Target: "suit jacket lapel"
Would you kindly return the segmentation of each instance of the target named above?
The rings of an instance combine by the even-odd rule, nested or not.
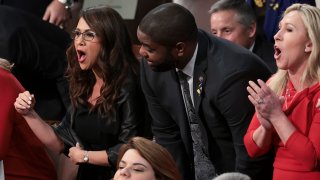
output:
[[[204,38],[201,33],[199,33],[198,44],[198,51],[194,69],[193,84],[193,92],[194,104],[196,112],[198,113],[199,107],[201,103],[202,97],[203,99],[204,90],[206,79],[206,71],[208,62],[207,57],[207,50],[208,44],[207,46],[207,41],[204,40]]]

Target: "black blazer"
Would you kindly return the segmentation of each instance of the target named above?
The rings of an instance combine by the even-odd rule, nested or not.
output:
[[[218,174],[230,171],[239,171],[249,175],[254,179],[271,179],[272,173],[272,164],[273,160],[268,156],[253,160],[248,156],[243,143],[243,138],[254,112],[254,108],[247,98],[248,94],[246,89],[249,80],[268,79],[270,75],[269,70],[261,60],[250,52],[225,40],[214,37],[202,31],[198,32],[198,52],[194,69],[194,90],[193,94],[196,111],[201,119],[200,125],[205,146],[208,154],[215,167]],[[152,117],[152,128],[156,141],[167,149],[173,156],[183,176],[183,179],[194,179],[193,156],[191,136],[180,87],[179,81],[175,70],[164,72],[154,72],[143,60],[141,71],[141,85],[148,103],[149,110]],[[200,79],[202,79],[202,91],[199,95],[197,91],[200,88]]]
[[[42,118],[48,120],[61,120],[70,104],[68,89],[68,83],[65,77],[65,71],[67,67],[66,52],[67,48],[71,42],[70,35],[58,27],[43,20],[29,13],[16,8],[0,5],[0,57],[8,60],[15,64],[12,72],[26,89],[35,95],[37,102],[35,106],[35,109]]]
[[[21,11],[24,11],[32,14],[42,19],[43,16],[47,7],[52,1],[52,0],[14,0],[0,0],[0,4],[3,5],[12,7],[17,8]]]
[[[100,150],[106,150],[108,154],[108,160],[110,165],[108,167],[83,163],[79,165],[77,179],[108,179],[112,178],[116,169],[116,165],[118,156],[118,152],[122,144],[126,143],[131,138],[137,136],[145,136],[150,137],[147,131],[147,127],[150,131],[149,123],[145,119],[145,109],[143,95],[140,86],[135,74],[129,73],[126,81],[123,85],[121,89],[120,95],[117,101],[114,105],[114,113],[110,114],[101,115],[95,110],[90,112],[88,104],[80,104],[76,107],[70,107],[65,117],[59,125],[53,127],[54,130],[64,143],[64,154],[68,156],[69,149],[78,143],[86,150],[91,150],[95,151]],[[83,121],[89,122],[90,125],[83,123]]]

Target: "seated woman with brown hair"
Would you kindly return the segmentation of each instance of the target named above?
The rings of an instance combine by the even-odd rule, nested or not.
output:
[[[137,179],[144,180],[142,179],[155,180],[180,180],[181,178],[178,170],[172,157],[167,150],[158,144],[154,142],[144,138],[140,137],[133,137],[127,144],[123,144],[119,152],[117,165],[118,169],[114,177],[114,180],[118,180],[122,178],[133,179]]]

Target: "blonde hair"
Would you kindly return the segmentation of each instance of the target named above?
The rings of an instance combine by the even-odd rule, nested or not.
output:
[[[13,66],[14,65],[10,64],[11,63],[7,60],[2,58],[0,58],[0,68],[2,68],[8,71],[10,71]]]
[[[320,9],[310,5],[297,3],[292,5],[286,9],[283,16],[284,16],[293,11],[297,11],[302,19],[302,20],[307,31],[307,37],[311,40],[312,46],[312,50],[308,59],[306,68],[304,71],[302,76],[300,80],[301,86],[303,88],[310,86],[314,81],[319,82],[320,78],[320,55],[319,57],[320,51],[320,30],[319,26],[320,22]],[[269,84],[270,88],[274,90],[276,94],[281,95],[285,88],[287,81],[288,71],[279,69],[277,73],[271,79]]]

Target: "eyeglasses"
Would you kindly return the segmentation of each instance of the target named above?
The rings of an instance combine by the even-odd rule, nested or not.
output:
[[[80,32],[79,30],[75,30],[73,31],[72,32],[72,39],[77,40],[81,35],[82,37],[82,39],[86,41],[91,41],[96,37],[96,33],[92,31],[88,31]]]

